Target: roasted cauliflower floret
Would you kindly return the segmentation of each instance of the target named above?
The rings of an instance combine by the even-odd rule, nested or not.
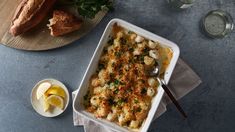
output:
[[[156,79],[152,78],[148,78],[148,81],[147,79],[149,86],[153,87],[157,87],[159,84],[159,83]]]
[[[139,43],[145,40],[144,39],[142,36],[137,35],[136,39],[135,37],[135,42]]]
[[[148,46],[149,48],[154,49],[157,47],[157,43],[150,40],[149,39]]]
[[[145,64],[151,66],[149,65],[154,65],[155,62],[154,59],[148,56],[145,56],[144,58],[144,62]]]
[[[94,96],[92,97],[91,97],[90,101],[91,105],[96,106],[98,106],[101,102],[102,101],[99,96]]]
[[[91,85],[94,87],[96,87],[100,85],[101,85],[101,81],[97,78],[93,78],[91,81]]]
[[[138,128],[140,123],[140,121],[136,120],[132,120],[130,123],[129,127],[132,128]]]
[[[147,95],[151,97],[153,97],[155,93],[155,90],[154,89],[150,87],[150,88],[147,89]]]
[[[159,54],[157,50],[150,50],[149,52],[149,56],[155,59],[159,59]]]

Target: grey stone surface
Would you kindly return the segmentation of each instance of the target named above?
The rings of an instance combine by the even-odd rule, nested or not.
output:
[[[63,115],[55,118],[46,118],[39,115],[33,110],[30,101],[30,92],[35,83],[42,79],[51,77],[60,80],[66,84],[71,92],[77,88],[79,84],[90,59],[106,25],[112,18],[121,18],[153,32],[177,43],[181,50],[181,57],[202,77],[203,83],[198,88],[180,100],[180,102],[188,114],[188,119],[183,120],[173,105],[170,105],[167,112],[151,124],[149,132],[218,132],[223,131],[230,132],[234,131],[235,113],[235,36],[234,32],[224,39],[209,39],[202,34],[199,27],[199,21],[207,12],[213,9],[222,9],[231,13],[232,17],[235,18],[235,0],[196,0],[196,4],[192,8],[182,11],[173,10],[167,5],[166,0],[116,0],[116,10],[108,14],[97,27],[86,36],[70,45],[59,49],[41,52],[31,52],[12,49],[1,45],[0,52],[0,132],[76,132],[83,131],[82,127],[74,127],[72,121],[72,107],[70,106]]]

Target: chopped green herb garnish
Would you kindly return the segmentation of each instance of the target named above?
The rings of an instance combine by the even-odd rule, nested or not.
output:
[[[120,40],[121,44],[125,45],[127,42],[128,41],[124,38],[120,38]]]
[[[128,87],[127,92],[132,92],[133,91],[130,87],[129,89]]]
[[[114,41],[114,38],[111,37],[108,41],[109,46],[110,45],[113,45]]]
[[[136,104],[140,102],[135,98],[134,100],[134,104],[135,102]]]
[[[135,51],[134,50],[134,49],[135,48],[131,47],[127,49],[131,52]]]
[[[111,79],[114,78],[114,73],[111,73],[109,74]],[[111,83],[111,82],[110,81],[110,83]]]
[[[126,83],[121,81],[120,80],[120,85],[126,85]]]
[[[145,83],[145,80],[141,79],[139,80],[143,83]]]
[[[120,63],[117,68],[120,70],[123,70],[121,69],[123,65],[121,64],[123,63]]]
[[[147,92],[146,88],[142,88],[141,90],[141,94],[146,94]]]
[[[141,112],[142,110],[139,106],[136,110],[136,112]]]
[[[117,94],[119,91],[119,89],[115,89],[114,94]]]
[[[110,85],[112,84],[112,81],[108,81],[107,84]]]
[[[87,94],[83,97],[85,101],[86,100],[88,99],[88,95]]]
[[[136,59],[135,58],[131,58],[129,61],[129,63],[135,63],[136,61]]]
[[[126,98],[122,98],[117,101],[118,105],[122,105],[120,104],[127,102],[127,99]]]
[[[144,48],[143,53],[143,55],[148,55],[149,53],[149,49],[148,48]]]
[[[110,105],[114,105],[115,103],[113,99],[114,98],[112,98],[108,99],[109,106]]]
[[[85,101],[88,100],[89,100],[90,92],[89,94],[89,90],[83,98]]]
[[[116,52],[114,53],[117,58],[120,58],[122,54],[122,52]]]
[[[105,65],[101,63],[99,63],[98,68],[100,70],[105,68]]]
[[[113,62],[112,65],[113,68],[115,66],[115,62]]]
[[[120,82],[120,81],[116,79],[115,81],[114,79],[114,85],[118,85]]]
[[[106,49],[105,47],[103,51],[105,55],[107,53],[108,53],[107,47]]]
[[[62,5],[62,4],[67,6],[71,6],[75,8],[78,12],[79,14],[85,18],[89,18],[93,19],[96,15],[99,12],[103,10],[109,10],[113,9],[113,2],[109,0],[60,0],[60,4]]]
[[[141,56],[138,56],[139,61],[144,62],[144,55],[139,55]]]

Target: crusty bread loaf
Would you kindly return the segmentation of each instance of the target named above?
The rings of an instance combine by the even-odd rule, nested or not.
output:
[[[51,35],[54,36],[60,36],[74,31],[80,29],[82,22],[82,20],[71,14],[67,12],[59,10],[55,10],[54,12],[53,10],[53,18],[49,19],[50,23],[48,26],[51,31]]]
[[[48,13],[54,4],[56,0],[22,0],[22,1],[18,7],[17,8],[15,14],[13,18],[9,32],[14,36],[20,35],[21,34],[25,32],[39,24]]]

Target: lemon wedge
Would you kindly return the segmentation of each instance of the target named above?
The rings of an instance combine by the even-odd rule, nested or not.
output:
[[[45,94],[50,95],[55,95],[65,98],[66,96],[66,92],[65,94],[64,88],[63,90],[60,86],[54,85],[52,85],[46,92]]]
[[[43,108],[44,112],[46,112],[50,109],[50,105],[47,101],[48,96],[44,94],[43,97]]]
[[[47,82],[44,82],[42,83],[38,86],[36,94],[36,98],[39,100],[50,87],[51,87],[51,83]]]
[[[63,98],[57,95],[50,95],[46,100],[50,105],[60,108],[62,110],[63,110],[64,104]]]

